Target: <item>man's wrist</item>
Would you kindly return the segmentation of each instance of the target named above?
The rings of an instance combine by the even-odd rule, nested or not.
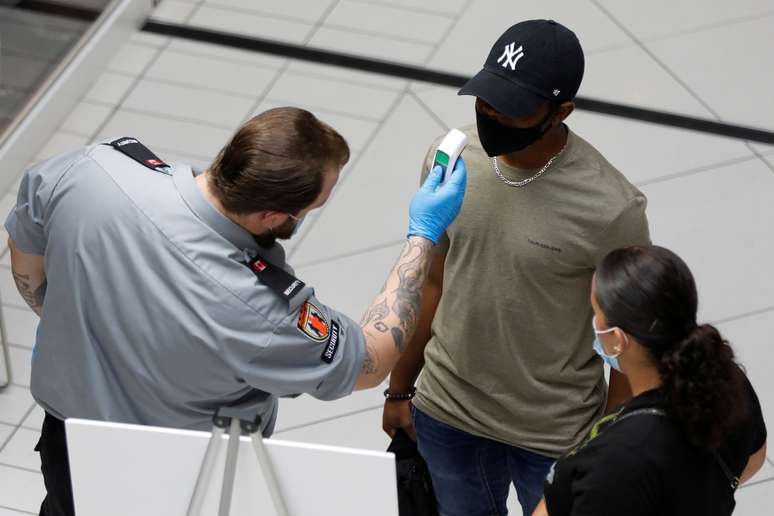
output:
[[[433,246],[437,244],[431,239],[425,236],[418,234],[414,233],[414,234],[410,233],[407,235],[407,239],[416,243],[428,243]]]
[[[416,391],[416,387],[412,387],[406,391],[396,391],[389,388],[384,391],[384,396],[387,401],[410,401],[415,397]]]
[[[390,392],[403,393],[409,392],[413,388],[416,381],[416,377],[410,374],[399,374],[403,371],[399,371],[401,363],[399,362],[390,374],[390,380],[388,384],[390,388]]]

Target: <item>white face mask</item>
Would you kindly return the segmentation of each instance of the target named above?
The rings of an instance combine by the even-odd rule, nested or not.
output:
[[[595,351],[603,360],[606,363],[612,368],[622,373],[618,359],[622,352],[620,351],[614,355],[610,355],[606,354],[599,338],[599,335],[613,332],[618,327],[614,327],[601,331],[597,330],[596,325],[596,315],[592,319],[592,327],[596,336],[593,343],[593,347]]]

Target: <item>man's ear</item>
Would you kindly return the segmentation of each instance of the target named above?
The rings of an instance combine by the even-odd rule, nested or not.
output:
[[[558,111],[557,116],[560,122],[565,120],[575,109],[575,102],[569,101],[561,104]]]
[[[248,225],[256,231],[259,232],[267,231],[283,223],[287,219],[287,214],[277,211],[270,211],[266,210],[253,213],[246,216]]]

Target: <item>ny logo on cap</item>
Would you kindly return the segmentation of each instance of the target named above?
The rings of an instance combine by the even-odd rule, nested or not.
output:
[[[523,46],[521,46],[517,49],[514,50],[515,44],[513,41],[510,45],[506,45],[503,53],[497,61],[499,63],[504,60],[502,64],[503,67],[506,68],[510,66],[511,70],[515,70],[515,67],[518,61],[523,57],[524,57]]]

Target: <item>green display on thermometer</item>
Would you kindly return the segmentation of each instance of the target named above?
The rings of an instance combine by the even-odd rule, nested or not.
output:
[[[453,173],[453,169],[456,163],[467,143],[467,138],[465,134],[456,129],[451,129],[438,146],[434,158],[433,168],[439,165],[442,169],[441,180],[442,183],[449,174],[449,176]]]
[[[437,166],[441,166],[442,170],[441,175],[441,181],[444,181],[447,169],[449,162],[449,156],[445,153],[437,149],[435,157],[433,168]]]
[[[439,150],[436,153],[434,166],[439,165],[443,167],[444,169],[448,167],[449,161],[449,156],[443,152]]]

